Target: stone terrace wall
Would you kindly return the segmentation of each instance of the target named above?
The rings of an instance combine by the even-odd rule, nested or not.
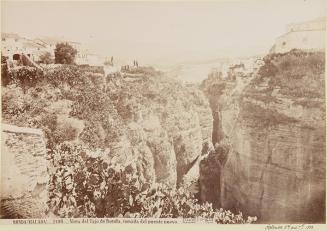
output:
[[[12,125],[2,124],[1,151],[1,192],[0,196],[1,202],[1,209],[0,214],[1,218],[40,218],[45,216],[47,196],[46,186],[48,179],[47,172],[46,149],[44,137],[42,130],[14,126]]]

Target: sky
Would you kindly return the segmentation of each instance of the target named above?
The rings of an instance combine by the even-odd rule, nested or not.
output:
[[[44,1],[40,2],[18,1],[1,1],[1,32],[13,32],[31,38],[41,36],[53,36],[60,37],[81,42],[86,46],[98,54],[118,57],[123,60],[130,60],[137,59],[141,62],[152,64],[153,63],[171,64],[183,61],[202,60],[233,56],[244,56],[267,53],[273,44],[276,37],[284,33],[286,24],[309,20],[324,16],[326,11],[326,0],[259,0],[235,1],[198,2],[109,2],[105,1],[71,2],[64,1],[58,2]]]

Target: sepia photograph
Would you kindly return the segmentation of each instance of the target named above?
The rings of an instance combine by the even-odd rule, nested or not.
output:
[[[70,224],[74,223],[145,224],[270,224],[267,229],[287,229],[286,224],[296,224],[288,229],[313,229],[313,225],[326,224],[326,116],[325,81],[326,0],[224,0],[213,1],[1,1],[1,145],[0,224]]]

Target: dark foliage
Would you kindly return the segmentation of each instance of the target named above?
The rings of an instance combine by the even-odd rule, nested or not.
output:
[[[77,53],[77,50],[67,43],[59,43],[56,45],[55,52],[55,63],[60,64],[74,64],[74,60]]]
[[[28,88],[36,86],[37,83],[42,81],[44,76],[43,75],[43,71],[38,69],[34,67],[23,66],[19,66],[10,70],[8,73],[9,76],[8,83],[14,83],[19,86],[23,88],[25,92]]]
[[[124,168],[114,165],[109,164],[102,159],[103,152],[92,156],[81,146],[64,143],[50,153],[49,158],[52,165],[51,170],[51,176],[49,188],[49,205],[50,211],[62,217],[128,217],[149,218],[153,217],[162,218],[179,218],[177,217],[191,218],[200,217],[210,219],[217,223],[229,224],[242,223],[253,223],[257,218],[248,217],[246,221],[241,214],[235,215],[229,211],[219,210],[214,210],[210,203],[200,204],[194,199],[192,195],[181,188],[177,190],[173,189],[161,184],[151,187],[147,184],[141,183],[137,172],[130,166]]]

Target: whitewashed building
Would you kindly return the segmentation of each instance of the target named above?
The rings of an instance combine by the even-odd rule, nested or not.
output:
[[[6,57],[10,60],[20,60],[22,54],[24,54],[29,57],[34,61],[39,61],[39,59],[40,55],[44,53],[46,48],[46,46],[37,43],[32,40],[25,38],[19,36],[18,34],[2,33],[1,36],[1,55]]]
[[[33,40],[21,37],[17,34],[7,33],[2,33],[1,52],[2,55],[9,58],[9,60],[20,60],[22,54],[24,54],[32,59],[33,61],[38,62],[40,61],[40,56],[46,52],[50,53],[52,59],[55,59],[55,48],[58,43],[67,43],[77,50],[77,53],[75,58],[75,62],[77,65],[104,66],[104,58],[103,58],[96,54],[92,53],[87,49],[83,47],[81,43],[73,41],[67,41],[63,38],[47,37],[40,37]]]
[[[277,38],[275,43],[273,47],[271,48],[270,53],[284,53],[289,51],[293,49],[312,50],[325,50],[326,30],[326,18],[319,18],[314,20],[305,22],[291,24],[287,26],[286,33]]]

